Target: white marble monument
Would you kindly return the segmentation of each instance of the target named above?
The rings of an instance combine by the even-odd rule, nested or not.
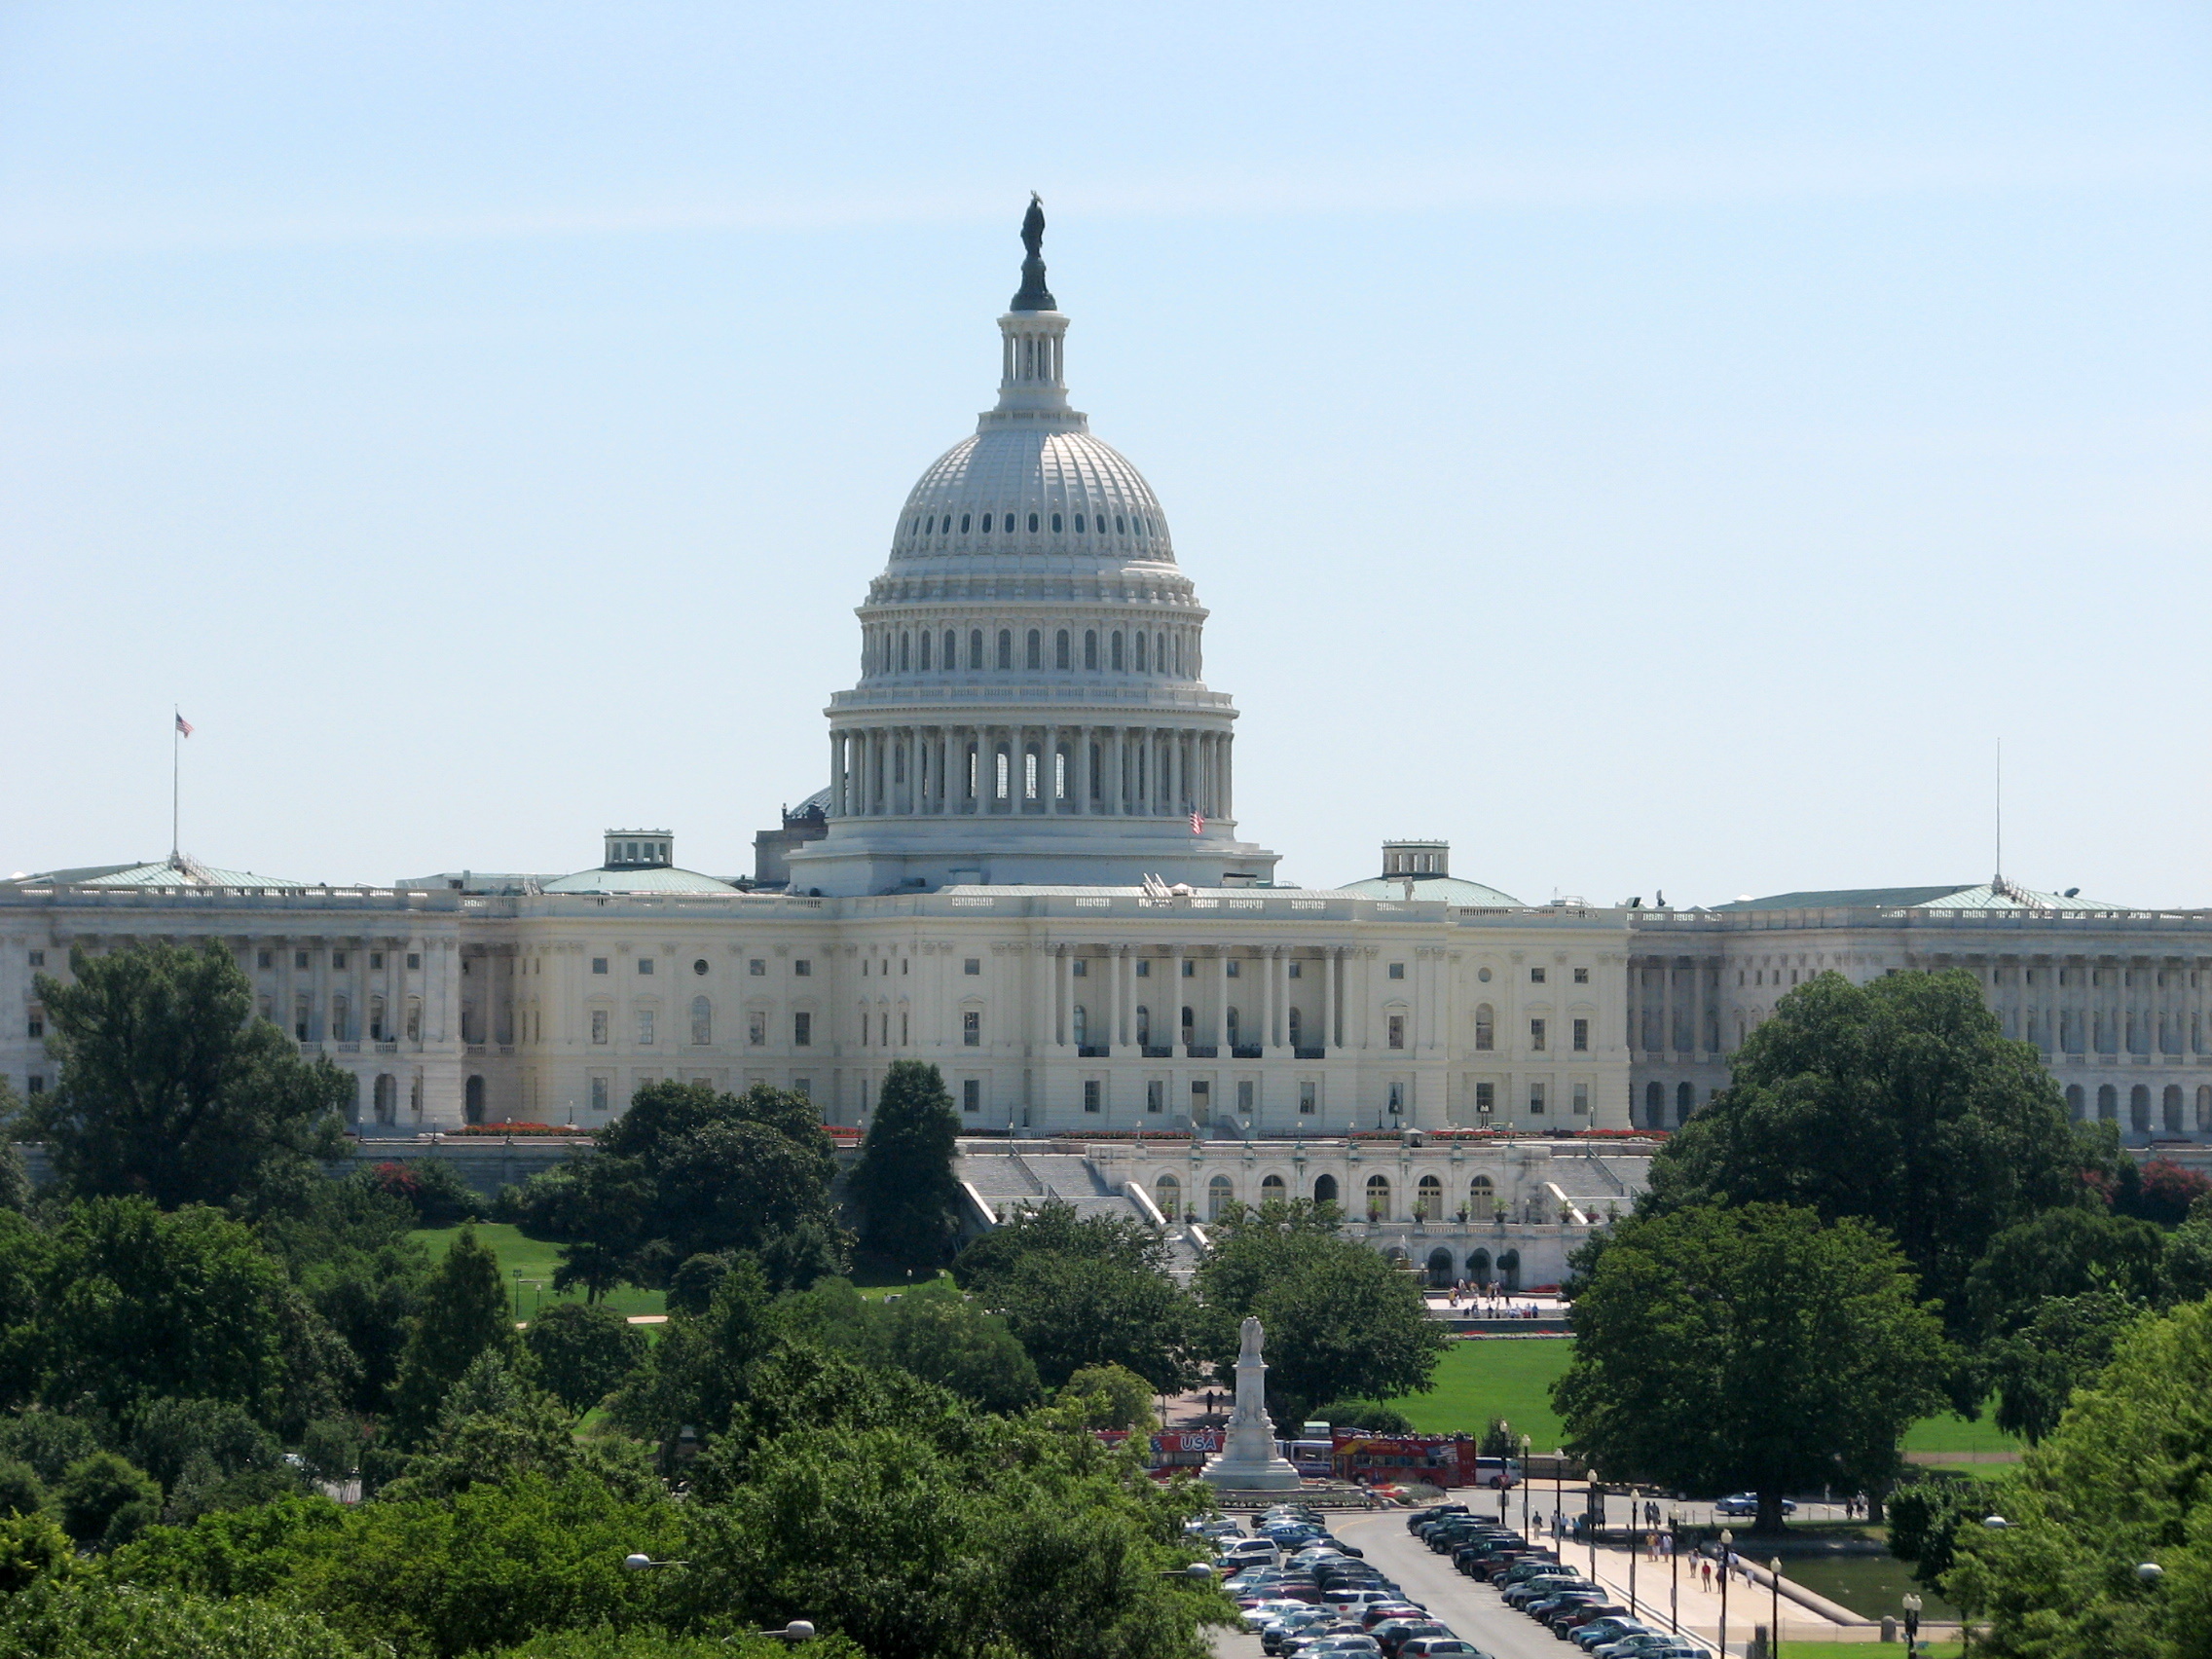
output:
[[[1200,1477],[1218,1488],[1239,1491],[1298,1489],[1302,1480],[1294,1466],[1277,1453],[1274,1429],[1265,1404],[1265,1377],[1267,1368],[1262,1357],[1263,1328],[1259,1318],[1247,1316],[1240,1326],[1240,1350],[1236,1366],[1235,1406],[1221,1452],[1205,1463]]]

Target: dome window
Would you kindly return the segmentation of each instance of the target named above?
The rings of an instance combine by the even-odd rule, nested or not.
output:
[[[960,521],[960,534],[968,534],[970,526],[970,515],[962,514]]]
[[[1084,667],[1088,670],[1095,671],[1099,666],[1098,655],[1098,636],[1095,630],[1088,630],[1085,635],[1084,657]]]
[[[1006,534],[1014,534],[1016,528],[1015,517],[1014,513],[1010,512],[1003,515],[1003,529]]]
[[[934,515],[925,518],[923,532],[925,535],[934,534],[935,528],[935,522]]]
[[[1000,671],[1011,672],[1014,666],[1013,655],[1013,635],[1011,630],[1001,629],[997,635],[997,666]]]
[[[1033,534],[1037,533],[1040,528],[1040,519],[1037,513],[1033,512],[1028,515],[1028,531]]]
[[[1055,668],[1064,671],[1070,669],[1071,638],[1068,629],[1057,630],[1055,645]]]
[[[1126,522],[1123,515],[1117,514],[1115,521],[1117,534],[1126,534]]]
[[[917,668],[926,673],[931,667],[933,633],[925,629],[918,637]]]
[[[1025,665],[1028,670],[1037,671],[1042,669],[1042,636],[1039,630],[1032,629],[1027,632],[1025,645]]]
[[[1056,535],[1061,534],[1063,526],[1062,515],[1054,512],[1051,516],[1051,532]]]
[[[993,515],[988,513],[981,516],[980,533],[986,535],[991,532],[993,523]]]
[[[957,654],[956,647],[957,634],[951,630],[946,630],[943,635],[941,663],[944,670],[949,672],[955,668]]]
[[[1085,515],[1079,512],[1074,515],[1074,533],[1081,534],[1085,532]]]

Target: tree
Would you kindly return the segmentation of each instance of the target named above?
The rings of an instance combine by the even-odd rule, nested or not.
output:
[[[2149,1310],[2146,1303],[2115,1290],[2091,1290],[2079,1295],[2046,1297],[2021,1325],[1991,1343],[1984,1352],[1984,1372],[1998,1394],[1995,1421],[2001,1429],[2035,1443],[2054,1430],[2074,1391],[2093,1379],[2111,1361],[2120,1337]]]
[[[1914,1578],[1923,1584],[1936,1589],[1954,1564],[1956,1541],[1961,1526],[1972,1527],[2004,1506],[1995,1487],[1987,1482],[1939,1476],[1906,1483],[1891,1493],[1884,1512],[1890,1554],[1915,1565]]]
[[[447,1392],[486,1350],[510,1348],[514,1340],[513,1321],[496,1254],[477,1238],[473,1227],[464,1226],[427,1279],[400,1366],[394,1391],[391,1427],[394,1443],[402,1450],[411,1449],[430,1432]]]
[[[2000,1231],[2041,1210],[2081,1201],[2083,1171],[2118,1155],[2069,1125],[2056,1086],[2032,1045],[2006,1040],[1972,975],[1951,972],[1894,974],[1860,985],[1826,973],[1787,995],[1732,1060],[1733,1086],[1675,1133],[1652,1164],[1650,1190],[1638,1206],[1646,1215],[1711,1201],[1784,1203],[1812,1207],[1827,1220],[1856,1216],[1883,1228],[1900,1243],[1927,1295],[1939,1299],[1947,1321],[1962,1327],[1966,1277]]]
[[[642,1331],[630,1325],[624,1316],[606,1307],[559,1303],[539,1313],[524,1334],[524,1342],[547,1389],[572,1414],[579,1415],[593,1408],[641,1363],[649,1346]]]
[[[1035,1254],[1060,1254],[1109,1262],[1130,1269],[1164,1274],[1170,1252],[1160,1231],[1128,1215],[1081,1215],[1070,1202],[1052,1198],[1031,1210],[1017,1211],[998,1227],[970,1240],[956,1257],[951,1270],[957,1283],[989,1298],[997,1283],[1011,1275],[1022,1258]]]
[[[2076,1397],[2056,1430],[2026,1451],[2016,1475],[2002,1486],[1997,1499],[2006,1529],[1959,1528],[1955,1566],[1942,1581],[1953,1600],[1989,1615],[1990,1637],[1974,1645],[1998,1659],[2197,1659],[2212,1626],[2212,1470],[2204,1452],[2212,1443],[2212,1398],[2202,1382],[2212,1371],[2212,1303],[2195,1303],[2139,1322],[2120,1339],[2113,1363]],[[2160,1567],[2163,1577],[2147,1584],[2135,1570],[2145,1562]]]
[[[2048,1297],[2074,1297],[2104,1289],[2145,1303],[2158,1295],[2166,1241],[2159,1230],[2149,1222],[2078,1206],[2042,1211],[2000,1232],[1967,1277],[1964,1296],[1968,1327],[1982,1339],[1993,1338],[2031,1321]]]
[[[22,1102],[7,1080],[0,1077],[0,1209],[21,1212],[29,1208],[34,1195],[23,1157],[17,1144],[24,1132],[21,1120]]]
[[[8,1600],[0,1613],[0,1659],[110,1659],[126,1653],[135,1659],[363,1659],[358,1649],[314,1616],[248,1601],[232,1603],[173,1592],[151,1592],[99,1580],[48,1574],[47,1581]]]
[[[1058,1395],[1060,1402],[1081,1401],[1086,1426],[1101,1429],[1133,1429],[1158,1426],[1156,1397],[1147,1380],[1116,1364],[1082,1368],[1071,1375]]]
[[[1573,1451],[1589,1458],[1605,1478],[1646,1480],[1702,1493],[1746,1488],[1758,1493],[1758,1530],[1779,1530],[1784,1494],[1831,1482],[1877,1489],[1896,1469],[1898,1436],[1941,1400],[1933,1379],[1948,1360],[1936,1311],[1918,1301],[1907,1263],[1892,1243],[1857,1219],[1826,1223],[1808,1209],[1761,1204],[1737,1207],[1698,1206],[1620,1223],[1576,1297],[1570,1317],[1577,1341],[1568,1371],[1552,1388]]]
[[[1377,1434],[1387,1435],[1408,1434],[1415,1432],[1413,1421],[1396,1408],[1376,1401],[1352,1399],[1329,1402],[1309,1407],[1302,1414],[1304,1419],[1329,1422],[1333,1426],[1355,1427]]]
[[[1363,1244],[1341,1236],[1335,1206],[1273,1201],[1256,1210],[1235,1205],[1213,1229],[1215,1248],[1198,1270],[1197,1285],[1204,1307],[1207,1350],[1218,1374],[1226,1378],[1234,1366],[1241,1318],[1257,1315],[1265,1326],[1270,1394],[1279,1421],[1296,1422],[1315,1404],[1337,1399],[1387,1399],[1427,1390],[1448,1342],[1442,1323],[1430,1316],[1417,1279]]]
[[[57,1579],[71,1576],[77,1564],[71,1540],[50,1515],[40,1510],[11,1512],[0,1519],[0,1599],[13,1598],[41,1578]],[[7,1653],[6,1645],[0,1645],[0,1656]]]
[[[342,1179],[323,1181],[296,1211],[264,1219],[259,1228],[263,1245],[281,1263],[323,1320],[348,1346],[355,1366],[344,1402],[356,1414],[383,1412],[407,1340],[416,1301],[430,1267],[428,1252],[412,1235],[418,1216],[405,1200],[388,1193],[367,1172],[356,1172]]]
[[[143,1195],[166,1210],[193,1202],[258,1210],[293,1203],[320,1177],[320,1164],[345,1155],[338,1115],[354,1083],[326,1059],[304,1063],[295,1045],[267,1020],[254,1017],[251,982],[228,948],[214,940],[196,949],[156,941],[93,956],[72,949],[70,983],[42,974],[34,980],[62,1067],[56,1088],[29,1104],[23,1131],[44,1144],[66,1190],[82,1196]]]
[[[2129,1208],[2131,1213],[2161,1226],[2172,1227],[2183,1222],[2196,1202],[2212,1194],[2212,1178],[2197,1170],[2184,1168],[2168,1158],[2157,1157],[2144,1162]]]
[[[934,1269],[941,1263],[955,1230],[959,1187],[952,1171],[960,1122],[937,1065],[916,1061],[897,1061],[887,1070],[850,1184],[850,1191],[864,1210],[863,1247],[888,1264],[913,1269]]]
[[[158,1519],[163,1495],[159,1483],[115,1453],[99,1452],[81,1459],[67,1470],[54,1493],[63,1530],[81,1546],[110,1549],[127,1542]]]
[[[751,1256],[739,1255],[717,1284],[707,1313],[699,1319],[674,1312],[645,1363],[637,1369],[609,1402],[609,1419],[621,1429],[660,1447],[664,1467],[672,1464],[681,1430],[690,1426],[701,1439],[725,1429],[738,1406],[750,1394],[750,1369],[773,1345],[768,1323],[769,1299],[765,1283]]]
[[[436,1426],[418,1454],[406,1459],[400,1475],[381,1488],[380,1502],[447,1497],[478,1486],[502,1484],[529,1473],[559,1482],[582,1469],[610,1489],[632,1498],[657,1493],[659,1489],[643,1451],[633,1442],[578,1439],[572,1417],[562,1403],[528,1377],[528,1358],[493,1347],[480,1355],[442,1402]]]

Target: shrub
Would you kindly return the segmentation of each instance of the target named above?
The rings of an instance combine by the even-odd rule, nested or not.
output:
[[[65,1531],[80,1545],[108,1549],[128,1541],[159,1518],[163,1494],[159,1482],[116,1454],[101,1451],[77,1461],[65,1473],[55,1493]]]

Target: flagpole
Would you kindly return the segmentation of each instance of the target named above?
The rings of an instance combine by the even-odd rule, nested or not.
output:
[[[179,811],[180,792],[179,788],[181,734],[181,710],[172,706],[172,865],[180,858]]]

